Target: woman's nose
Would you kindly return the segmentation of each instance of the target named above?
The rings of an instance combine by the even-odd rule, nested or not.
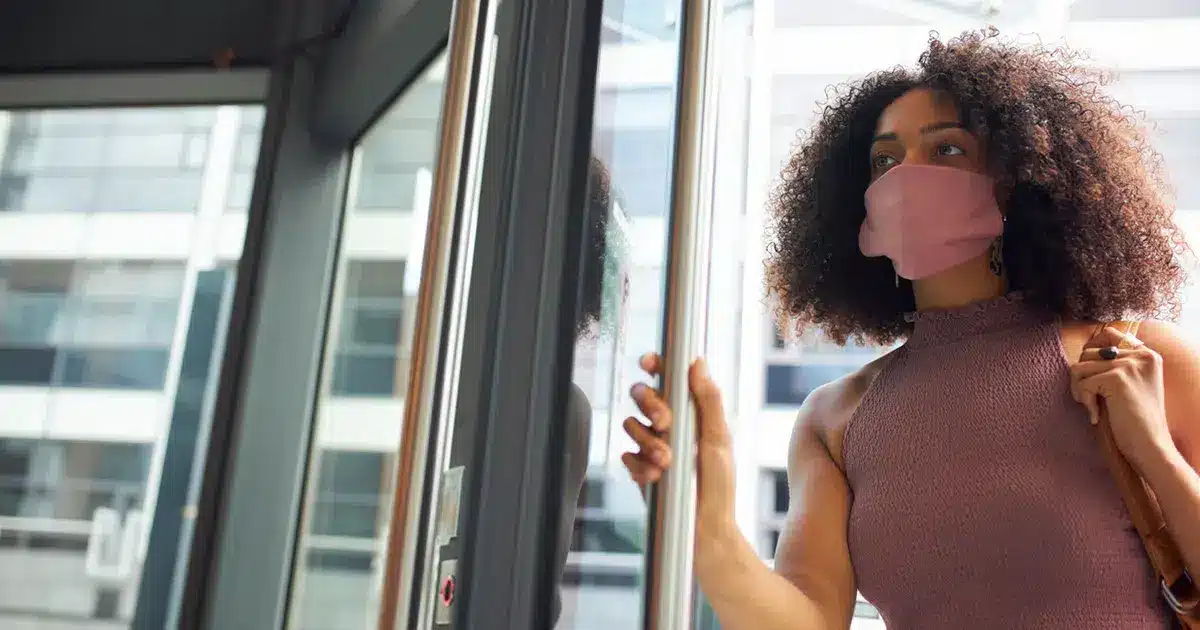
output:
[[[910,165],[927,165],[931,164],[930,156],[918,148],[907,150],[902,163]]]

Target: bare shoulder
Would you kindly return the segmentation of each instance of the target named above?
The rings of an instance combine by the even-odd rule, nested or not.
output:
[[[819,387],[807,397],[798,414],[793,434],[793,453],[799,439],[806,438],[820,442],[839,469],[844,469],[841,457],[843,435],[846,427],[856,411],[863,398],[885,366],[892,360],[896,351],[892,351],[870,362],[853,372]]]
[[[1195,331],[1188,331],[1173,323],[1153,320],[1140,322],[1137,333],[1138,338],[1163,357],[1165,367],[1177,366],[1184,369],[1200,362],[1200,341]],[[1088,321],[1071,321],[1062,324],[1061,333],[1064,350],[1070,363],[1076,362],[1083,349],[1091,338],[1103,328],[1103,323]]]
[[[1138,332],[1139,338],[1162,356],[1166,360],[1174,359],[1185,363],[1190,359],[1193,363],[1198,360],[1197,354],[1200,350],[1198,336],[1196,330],[1187,330],[1174,323],[1150,320],[1142,323]]]
[[[1186,330],[1174,324],[1156,321],[1147,321],[1140,326],[1138,337],[1160,357],[1168,423],[1173,437],[1179,450],[1192,465],[1200,470],[1200,348],[1195,331]]]

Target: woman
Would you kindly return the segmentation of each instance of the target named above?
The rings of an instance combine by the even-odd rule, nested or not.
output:
[[[1099,91],[1097,78],[1065,51],[1021,48],[1000,42],[993,33],[970,33],[944,44],[933,40],[915,69],[878,72],[835,98],[790,161],[774,197],[767,279],[783,321],[820,328],[839,343],[852,339],[905,345],[807,397],[796,423],[788,459],[791,506],[772,572],[734,525],[734,468],[720,398],[701,361],[692,367],[689,384],[699,412],[699,488],[696,564],[699,582],[726,630],[848,628],[857,589],[878,608],[891,630],[985,628],[1109,629],[1164,628],[1173,622],[1088,424],[1106,406],[1119,447],[1153,489],[1193,576],[1200,573],[1200,353],[1171,325],[1147,320],[1136,339],[1105,323],[1128,317],[1178,313],[1184,244],[1171,216],[1155,156],[1135,122]],[[655,482],[671,459],[662,433],[672,424],[670,412],[656,392],[642,383],[631,392],[650,426],[630,417],[625,426],[640,448],[623,459],[640,484]],[[646,355],[642,368],[657,374],[659,357]]]
[[[619,220],[614,219],[616,193],[613,188],[609,169],[594,155],[588,163],[588,185],[585,210],[588,224],[586,251],[584,255],[580,291],[581,304],[575,331],[577,343],[595,346],[601,338],[615,334],[611,320],[625,287],[618,277],[625,253],[624,236]],[[555,598],[552,604],[551,617],[553,624],[557,624],[563,612],[562,584],[572,540],[575,536],[575,509],[580,502],[587,471],[593,407],[580,385],[573,383],[568,393],[563,494],[556,553],[557,580]]]

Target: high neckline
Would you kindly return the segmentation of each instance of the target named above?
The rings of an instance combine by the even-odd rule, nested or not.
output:
[[[915,326],[906,344],[912,348],[950,343],[992,332],[1004,330],[1023,325],[1031,324],[1040,319],[1028,305],[1019,292],[1012,292],[1005,295],[952,308],[923,310],[909,313],[904,318]]]

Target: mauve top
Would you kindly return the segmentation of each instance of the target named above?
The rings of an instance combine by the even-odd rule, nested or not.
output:
[[[844,431],[843,461],[852,497],[848,529],[849,548],[859,591],[881,612],[889,630],[986,629],[1159,630],[1175,624],[1158,595],[1155,577],[1099,450],[1084,408],[1072,399],[1058,323],[1035,312],[1014,295],[957,309],[919,314],[911,338],[887,360]]]

